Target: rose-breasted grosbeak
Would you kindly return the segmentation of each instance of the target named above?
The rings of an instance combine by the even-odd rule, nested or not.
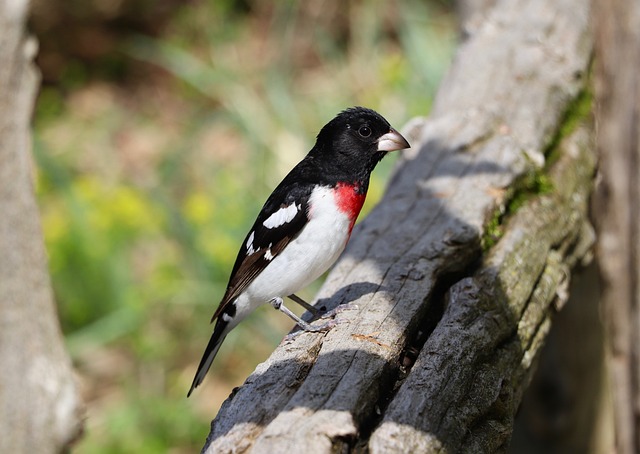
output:
[[[243,243],[235,262],[225,294],[211,321],[216,320],[214,331],[204,353],[188,395],[201,383],[227,334],[252,311],[262,304],[269,303],[293,319],[302,328],[309,331],[318,331],[326,326],[315,327],[303,321],[283,305],[283,297],[287,296],[308,309],[314,309],[294,294],[316,279],[334,263],[344,249],[365,199],[371,172],[387,152],[408,148],[409,144],[381,115],[367,108],[357,107],[344,110],[320,130],[315,145],[307,155],[283,180],[268,198]]]

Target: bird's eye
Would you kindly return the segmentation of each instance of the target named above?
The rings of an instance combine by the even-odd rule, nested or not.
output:
[[[366,138],[370,136],[372,132],[370,128],[367,126],[361,126],[358,131],[359,135]]]

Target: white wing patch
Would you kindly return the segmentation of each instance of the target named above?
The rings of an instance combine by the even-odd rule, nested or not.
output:
[[[252,231],[246,243],[247,253],[247,255],[252,255],[255,251],[253,247],[254,236],[255,232],[253,231]]]
[[[272,229],[280,226],[292,221],[298,212],[300,206],[294,203],[286,207],[281,208],[266,219],[263,223],[264,227]]]
[[[271,249],[267,249],[267,250],[264,254],[264,258],[269,261],[271,261],[274,257],[271,252]]]

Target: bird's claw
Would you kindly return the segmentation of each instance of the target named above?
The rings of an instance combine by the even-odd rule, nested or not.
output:
[[[304,333],[312,333],[325,332],[330,330],[336,326],[341,322],[337,320],[331,320],[319,325],[314,325],[308,324],[305,326],[297,325],[296,330],[288,334],[284,339],[285,342],[291,342],[301,334]]]
[[[341,313],[347,311],[353,310],[357,310],[360,308],[356,304],[350,303],[346,303],[340,305],[329,311],[321,315],[320,319],[332,318]]]

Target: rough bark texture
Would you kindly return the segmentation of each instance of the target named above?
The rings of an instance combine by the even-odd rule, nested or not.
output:
[[[570,270],[591,246],[594,237],[585,217],[595,163],[588,127],[566,127],[576,123],[576,104],[583,103],[592,45],[588,31],[589,4],[581,0],[499,0],[461,46],[440,90],[429,119],[415,120],[408,129],[413,148],[403,154],[383,200],[365,221],[356,227],[348,249],[319,292],[317,306],[334,307],[347,301],[358,308],[338,313],[339,325],[327,333],[303,334],[281,345],[223,405],[212,425],[204,452],[299,452],[320,453],[368,450],[372,452],[504,452],[510,439],[514,415],[554,315],[566,299]]]
[[[599,231],[598,258],[603,289],[602,294],[604,312],[608,330],[609,365],[614,405],[616,452],[623,454],[640,452],[640,128],[640,12],[640,3],[629,0],[595,0],[594,5],[594,22],[596,31],[597,71],[597,91],[599,126],[598,149],[600,155],[602,180],[597,192],[594,212]]]
[[[28,2],[19,0],[1,0],[0,5],[0,271],[0,362],[2,369],[0,376],[0,453],[46,453],[60,452],[78,433],[81,426],[79,411],[80,404],[69,357],[65,351],[54,308],[38,211],[33,190],[30,154],[30,120],[38,82],[37,73],[31,62],[37,47],[36,41],[24,35]]]

